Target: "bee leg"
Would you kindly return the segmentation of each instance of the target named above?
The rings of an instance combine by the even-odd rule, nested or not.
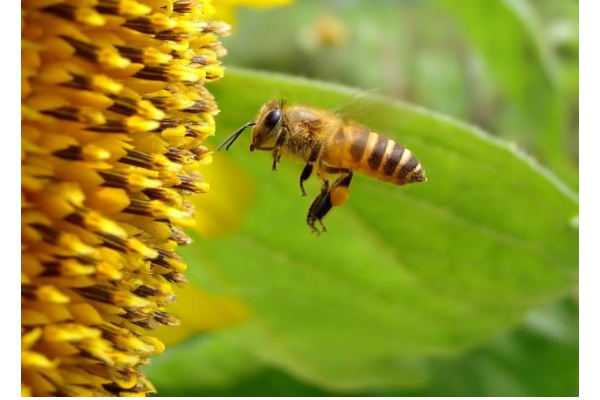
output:
[[[300,185],[302,196],[307,196],[304,186],[304,181],[308,180],[312,174],[313,170],[313,164],[317,161],[320,154],[321,148],[321,144],[319,141],[313,148],[310,153],[309,158],[301,174],[300,179]]]
[[[327,180],[320,193],[310,206],[307,218],[307,222],[311,229],[319,234],[327,230],[322,220],[329,212],[334,207],[342,206],[349,199],[349,187],[351,183],[353,175],[352,170],[340,168],[325,167],[324,170],[329,173],[336,173],[341,175],[330,188]],[[318,221],[322,228],[320,232],[314,224]]]
[[[311,163],[305,165],[304,169],[302,171],[300,178],[300,187],[303,198],[307,195],[306,191],[304,187],[304,181],[305,181],[311,176],[313,169],[313,164],[309,164]]]
[[[273,149],[273,159],[272,170],[275,171],[277,170],[277,165],[280,161],[281,159],[281,155],[280,151],[283,145],[284,145],[287,138],[287,132],[284,128],[277,138],[275,145]]]
[[[326,180],[325,183],[319,195],[315,199],[311,205],[308,212],[307,218],[307,222],[310,227],[313,231],[319,235],[323,232],[325,232],[326,228],[323,223],[322,220],[332,207],[330,197],[329,185]],[[316,222],[319,222],[321,226],[321,231],[316,226]]]
[[[352,181],[353,173],[351,170],[344,170],[342,175],[338,178],[332,186],[330,190],[331,203],[333,207],[338,207],[344,204],[348,200],[350,192],[349,187]]]
[[[281,160],[281,156],[278,151],[277,154],[274,155],[273,160],[272,167],[272,171],[277,171],[277,165],[280,161]]]

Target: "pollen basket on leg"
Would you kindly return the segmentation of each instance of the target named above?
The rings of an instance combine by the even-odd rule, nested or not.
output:
[[[203,139],[214,134],[217,103],[203,84],[221,78],[224,70],[217,56],[225,54],[218,37],[228,32],[228,25],[211,20],[214,10],[210,0],[161,1],[145,0],[99,0],[90,2],[22,1],[22,311],[22,390],[25,395],[107,396],[144,394],[155,390],[138,368],[165,348],[150,332],[156,325],[176,325],[179,321],[164,308],[176,299],[171,284],[184,285],[186,267],[175,248],[192,240],[180,229],[193,223],[193,211],[185,196],[208,191],[209,185],[198,171],[210,158],[208,149],[201,144]]]

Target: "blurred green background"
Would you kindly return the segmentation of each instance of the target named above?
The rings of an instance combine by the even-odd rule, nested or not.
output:
[[[190,281],[173,311],[181,317],[183,326],[158,333],[170,346],[146,369],[160,395],[303,396],[367,395],[418,396],[576,396],[578,392],[578,199],[578,1],[544,0],[304,1],[271,8],[236,8],[233,35],[226,39],[228,75],[210,88],[222,109],[213,146],[255,115],[262,103],[275,96],[326,108],[354,101],[350,109],[355,119],[407,145],[421,160],[430,181],[401,188],[356,176],[349,203],[327,216],[328,233],[316,238],[304,223],[307,207],[320,188],[316,179],[308,184],[309,198],[301,198],[297,181],[303,165],[284,160],[277,174],[270,171],[270,154],[248,152],[249,134],[243,135],[227,154],[218,153],[204,172],[213,190],[197,200],[199,226],[192,234],[196,242],[183,250]]]

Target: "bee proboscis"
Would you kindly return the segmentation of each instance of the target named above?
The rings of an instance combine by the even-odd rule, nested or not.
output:
[[[304,105],[287,105],[285,101],[273,99],[262,106],[256,119],[242,126],[219,145],[218,150],[225,146],[227,151],[245,129],[252,126],[252,140],[250,151],[258,150],[272,151],[273,158],[272,169],[275,170],[283,155],[306,163],[300,177],[299,183],[302,195],[307,196],[303,184],[315,171],[323,181],[323,187],[309,208],[307,222],[311,229],[318,233],[326,230],[322,220],[332,207],[340,206],[348,200],[353,171],[357,171],[384,182],[400,185],[427,181],[425,173],[419,161],[411,151],[393,140],[357,124],[347,123],[340,117],[326,110]],[[336,177],[335,182],[329,183],[332,176]],[[320,223],[321,231],[315,226],[316,222]]]

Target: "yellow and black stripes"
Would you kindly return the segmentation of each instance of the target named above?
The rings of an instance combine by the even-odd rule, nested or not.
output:
[[[367,161],[369,166],[373,171],[377,171],[383,160],[386,151],[386,147],[388,143],[388,139],[380,135],[373,133],[369,133],[370,137],[372,134],[376,141],[369,150],[368,148],[369,154]]]
[[[393,142],[392,149],[390,153],[389,153],[383,166],[383,174],[386,176],[392,176],[399,164],[405,150],[405,147],[397,143]]]
[[[360,171],[377,179],[401,185],[416,182],[422,182],[427,179],[419,161],[409,149],[384,136],[374,132],[370,132],[367,128],[355,126],[347,126],[340,130],[343,134],[343,139],[340,144],[340,133],[336,134],[336,144],[343,146],[342,152],[348,155],[341,160],[347,159],[340,166]]]
[[[369,138],[369,131],[365,129],[359,128],[353,128],[347,127],[340,130],[343,132],[348,132],[348,141],[350,145],[350,149],[349,149],[352,159],[355,163],[359,163],[363,157],[365,150],[366,150]]]

